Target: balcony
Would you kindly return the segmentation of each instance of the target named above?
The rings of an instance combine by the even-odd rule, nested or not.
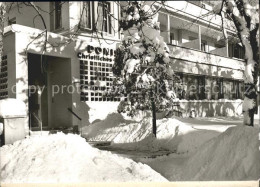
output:
[[[189,73],[202,75],[209,76],[213,76],[234,79],[238,79],[243,80],[243,73],[245,69],[245,64],[244,60],[230,58],[208,53],[207,52],[203,52],[199,50],[173,45],[168,45],[170,50],[171,66],[175,72],[180,72]]]
[[[178,1],[176,4],[176,1],[166,1],[166,5],[165,8],[169,11],[164,11],[167,12],[172,12],[172,15],[176,15],[178,17],[186,18],[195,24],[198,23],[207,25],[211,27],[220,28],[221,28],[222,23],[221,16],[210,13],[209,15],[210,10],[211,11],[212,11],[212,7],[205,4],[201,2],[193,1],[189,2],[185,1]],[[232,21],[225,19],[224,25],[228,32],[233,33],[235,32],[235,27]],[[197,3],[202,4],[206,6],[206,7],[198,5]],[[209,24],[210,21],[210,26]]]
[[[223,33],[221,30],[216,29],[197,24],[195,24],[189,20],[185,20],[180,17],[177,17],[173,15],[168,13],[160,12],[158,21],[160,22],[160,33],[164,40],[168,44],[172,44],[184,47],[202,51],[213,54],[218,55],[225,57],[234,57],[244,59],[244,54],[243,49],[238,38],[233,36],[229,34],[227,38],[224,38]]]
[[[176,45],[181,47],[188,48],[214,54],[218,56],[228,57],[233,58],[233,57],[243,59],[244,57],[244,53],[242,47],[238,38],[236,35],[235,29],[233,24],[230,20],[226,19],[223,25],[228,28],[227,33],[228,37],[226,39],[223,35],[221,23],[222,23],[220,16],[212,14],[208,14],[210,11],[206,9],[185,1],[178,1],[178,3],[171,1],[167,1],[167,6],[159,13],[160,31],[161,35],[166,43]]]

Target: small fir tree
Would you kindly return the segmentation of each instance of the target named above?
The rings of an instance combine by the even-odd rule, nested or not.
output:
[[[125,96],[127,98],[119,104],[118,111],[127,113],[128,115],[133,116],[137,113],[138,110],[151,110],[153,114],[153,132],[156,137],[156,111],[160,111],[171,110],[176,96],[174,90],[174,81],[176,77],[169,63],[169,49],[163,39],[160,35],[158,19],[158,10],[153,6],[152,2],[128,2],[128,5],[123,8],[123,16],[120,21],[120,26],[123,31],[124,37],[122,41],[117,47],[114,64],[112,70],[116,78],[112,89],[116,95],[120,94]]]

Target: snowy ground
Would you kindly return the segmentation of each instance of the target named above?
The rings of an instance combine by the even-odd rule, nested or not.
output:
[[[147,164],[171,181],[199,181],[203,180],[207,181],[214,180],[224,181],[229,180],[258,180],[260,177],[260,153],[258,147],[259,143],[258,136],[259,129],[249,127],[240,126],[236,127],[232,127],[223,133],[207,142],[194,152],[185,154],[172,154],[168,156],[164,156],[153,159],[138,159],[143,163]]]
[[[119,114],[113,114],[106,119],[84,129],[84,135],[88,140],[95,141],[111,141],[113,145],[100,147],[102,149],[109,150],[121,155],[147,164],[160,173],[170,181],[197,180],[257,180],[260,176],[260,156],[258,146],[258,138],[259,126],[253,127],[246,127],[242,125],[242,117],[229,117],[199,118],[181,118],[157,120],[158,129],[157,140],[151,136],[151,124],[148,119],[138,122],[124,120]],[[257,118],[254,123],[259,123]]]
[[[157,140],[151,134],[151,120],[147,118],[139,122],[124,119],[120,114],[112,114],[105,119],[83,129],[83,136],[89,140],[103,142],[99,148],[105,150],[109,150],[113,152],[101,151],[89,145],[84,139],[77,135],[65,135],[61,133],[50,135],[46,132],[42,133],[34,133],[34,135],[24,140],[15,142],[13,145],[8,145],[1,147],[0,154],[1,158],[1,182],[6,183],[36,182],[47,183],[64,182],[62,183],[75,182],[108,182],[141,181],[168,181],[221,180],[256,180],[260,178],[260,158],[258,134],[259,130],[258,126],[254,127],[246,127],[242,125],[242,118],[224,118],[220,117],[210,118],[174,118],[157,120],[158,129]],[[90,143],[94,146],[98,143]]]
[[[123,116],[119,114],[111,114],[106,119],[88,126],[83,129],[83,136],[89,141],[111,141],[113,147],[121,148],[129,150],[150,151],[168,150],[170,152],[184,153],[185,152],[192,152],[203,143],[225,131],[227,128],[242,124],[241,118],[220,118],[222,117],[214,118],[173,118],[157,120],[157,138],[155,141],[151,135],[152,126],[151,123],[151,118],[146,118],[139,122],[135,121],[125,120]]]
[[[16,142],[12,145],[6,145],[1,148],[1,183],[35,183],[53,183],[60,182],[64,183],[93,182],[104,182],[147,181],[155,181],[162,182],[167,180],[148,166],[144,164],[135,162],[131,160],[106,151],[101,151],[92,147],[82,138],[80,136],[71,134],[67,135],[61,134],[37,136],[32,137]]]

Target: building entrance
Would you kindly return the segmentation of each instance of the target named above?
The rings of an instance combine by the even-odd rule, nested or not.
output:
[[[37,55],[33,54],[28,54],[28,84],[29,88],[28,91],[29,113],[29,120],[30,126],[32,130],[49,129],[60,129],[67,128],[72,126],[72,116],[68,110],[72,105],[72,93],[66,89],[71,83],[71,66],[70,59],[64,58]]]

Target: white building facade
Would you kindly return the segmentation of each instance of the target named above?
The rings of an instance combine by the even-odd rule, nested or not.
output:
[[[61,129],[87,125],[97,120],[104,119],[110,112],[116,112],[120,99],[105,97],[104,92],[109,89],[114,78],[111,70],[114,60],[116,45],[123,37],[118,30],[120,14],[120,3],[116,1],[110,2],[92,2],[36,2],[35,5],[39,6],[44,23],[33,8],[22,3],[13,5],[9,14],[4,40],[4,56],[1,66],[1,76],[0,99],[9,98],[16,98],[25,102],[27,107],[28,121],[27,128],[37,129],[42,125],[43,129]],[[243,75],[245,64],[243,57],[243,51],[235,34],[231,21],[226,18],[225,25],[229,38],[223,39],[221,19],[218,15],[206,16],[213,6],[196,2],[180,1],[169,1],[161,9],[159,14],[160,30],[170,49],[171,67],[180,77],[184,89],[176,94],[180,99],[180,105],[175,109],[181,112],[183,116],[189,116],[191,111],[195,111],[195,116],[233,116],[242,114],[243,84]],[[45,24],[48,32],[46,37],[44,25]],[[43,49],[46,43],[46,50]]]

